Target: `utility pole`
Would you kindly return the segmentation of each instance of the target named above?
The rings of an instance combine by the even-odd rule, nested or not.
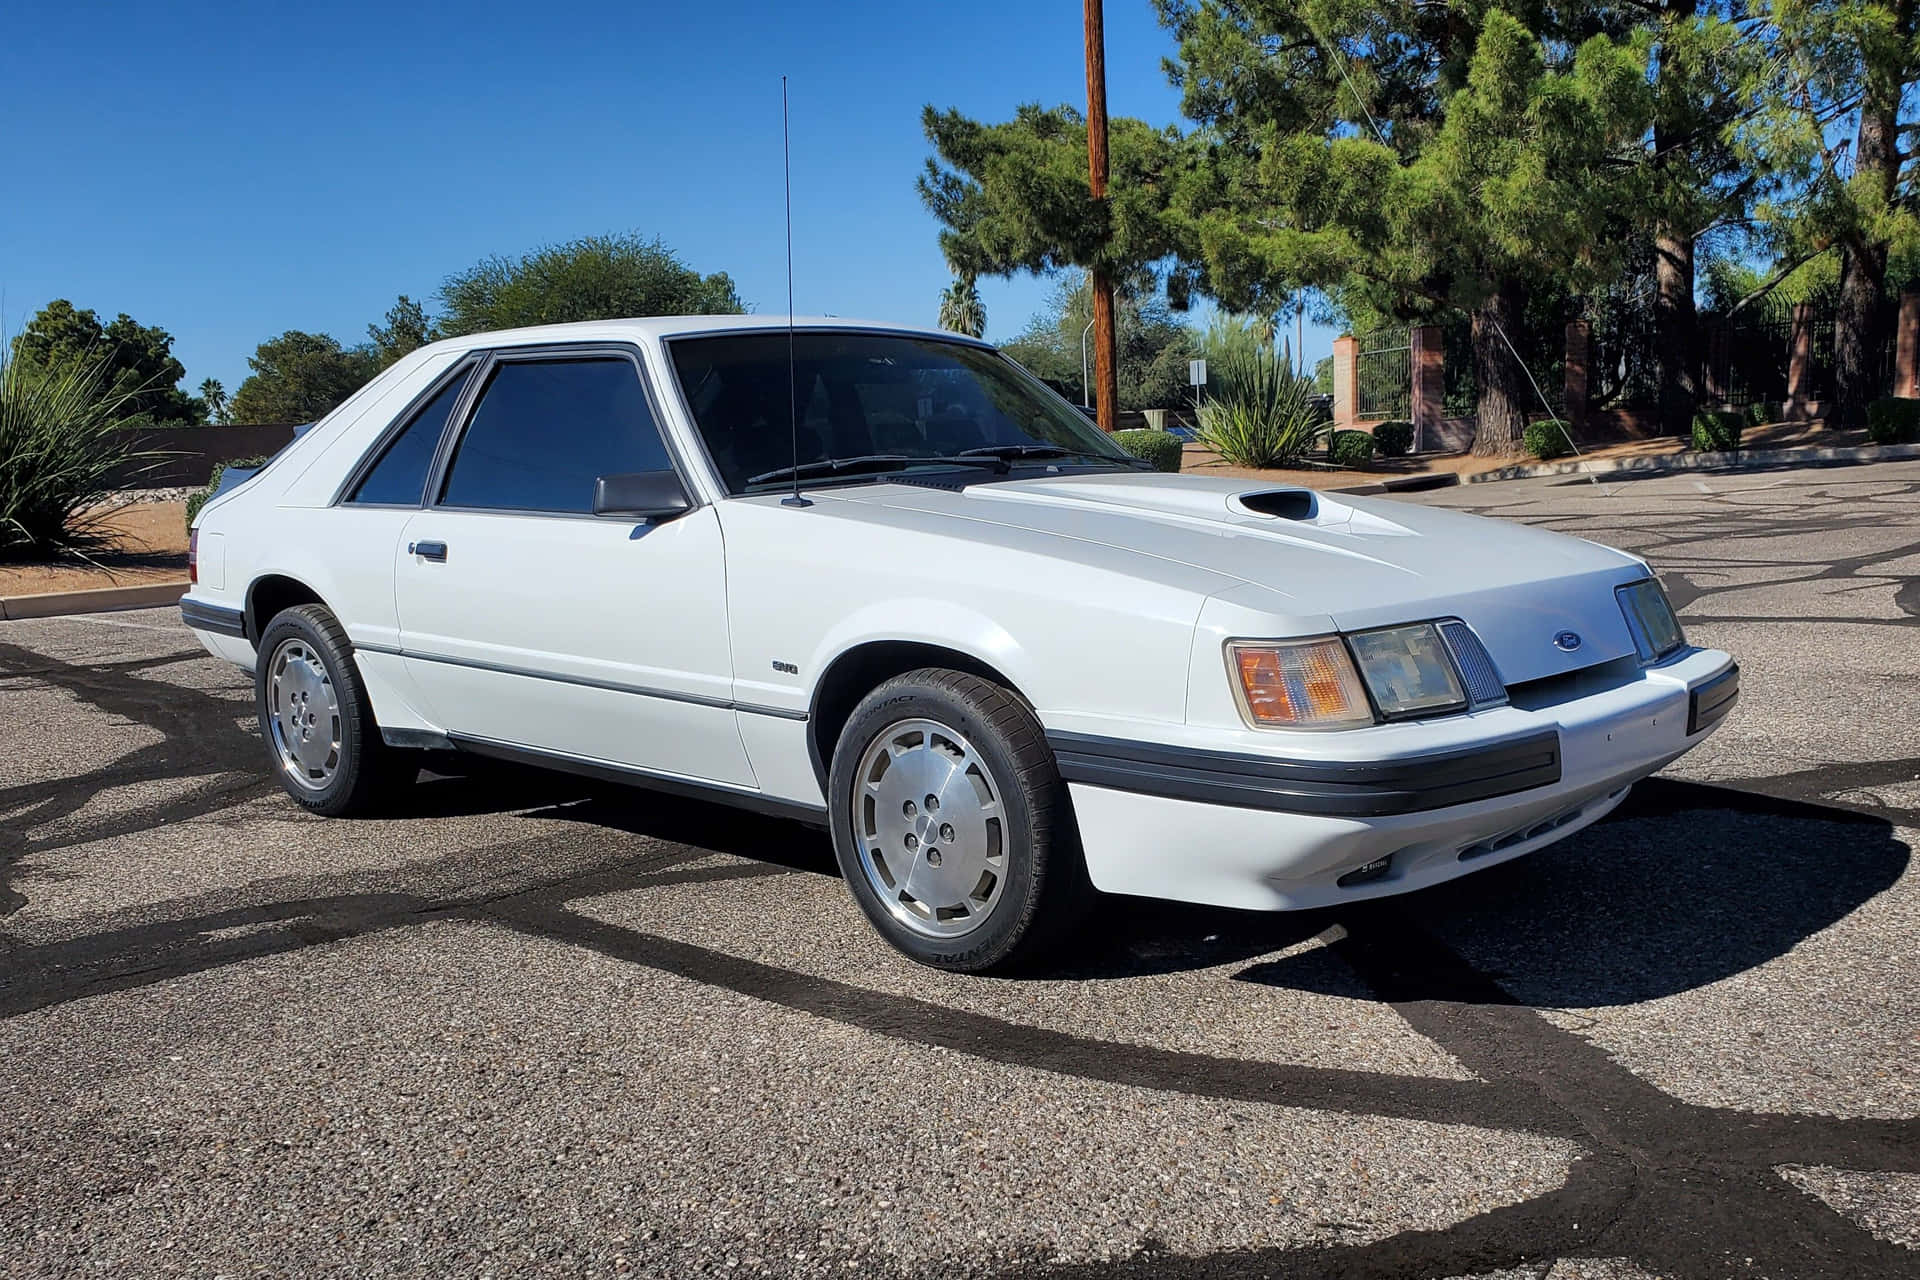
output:
[[[1088,108],[1087,115],[1090,193],[1097,202],[1106,200],[1108,179],[1108,136],[1104,58],[1103,0],[1084,0]],[[1116,430],[1118,410],[1113,282],[1104,268],[1095,266],[1090,273],[1093,310],[1095,391],[1098,424],[1109,432]]]

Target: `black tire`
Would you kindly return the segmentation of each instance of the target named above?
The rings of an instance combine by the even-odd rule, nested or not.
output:
[[[385,745],[372,712],[371,704],[352,657],[352,645],[334,615],[321,604],[305,604],[281,611],[266,624],[256,649],[256,704],[260,733],[273,774],[293,801],[311,812],[330,817],[363,816],[387,811],[418,777],[419,754]],[[269,670],[281,646],[296,641],[319,660],[337,704],[338,748],[325,781],[305,784],[294,777],[275,739]]]
[[[1041,727],[1027,705],[1002,686],[971,674],[927,667],[890,679],[868,694],[855,709],[836,743],[829,777],[830,823],[837,860],[854,898],[875,928],[896,948],[921,963],[947,970],[974,973],[1022,968],[1042,958],[1079,923],[1095,897],[1087,879],[1067,792]],[[954,939],[930,937],[898,919],[870,877],[855,828],[857,776],[869,749],[891,729],[911,720],[932,720],[963,735],[992,774],[1003,816],[1004,882],[980,923]]]

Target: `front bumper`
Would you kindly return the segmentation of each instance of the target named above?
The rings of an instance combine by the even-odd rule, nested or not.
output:
[[[1366,730],[1353,735],[1352,759],[1305,761],[1264,754],[1052,731],[1048,737],[1071,791],[1091,879],[1103,891],[1247,908],[1298,909],[1409,891],[1492,866],[1566,837],[1609,813],[1631,786],[1706,738],[1731,709],[1738,691],[1738,668],[1725,653],[1697,649],[1610,688],[1530,711],[1515,706],[1465,718],[1483,733],[1440,749],[1365,755]]]

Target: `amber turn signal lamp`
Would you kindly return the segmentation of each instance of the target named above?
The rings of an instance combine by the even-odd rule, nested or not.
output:
[[[1232,641],[1226,647],[1241,713],[1252,727],[1311,729],[1353,728],[1373,723],[1373,713],[1348,651],[1338,636],[1298,641]]]

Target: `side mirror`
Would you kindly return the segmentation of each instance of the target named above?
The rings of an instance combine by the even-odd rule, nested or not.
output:
[[[676,474],[670,470],[599,476],[595,482],[593,513],[597,516],[612,516],[658,523],[668,521],[689,511],[693,504]]]

